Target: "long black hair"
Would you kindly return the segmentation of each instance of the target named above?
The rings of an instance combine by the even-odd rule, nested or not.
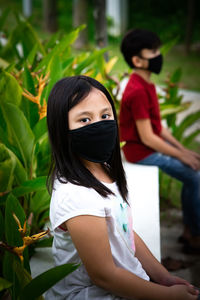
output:
[[[74,184],[83,186],[95,189],[98,193],[106,198],[109,194],[113,194],[111,190],[104,185],[97,179],[93,175],[84,165],[77,155],[72,150],[70,141],[68,121],[68,113],[70,109],[79,103],[86,97],[94,87],[104,93],[110,103],[111,104],[115,120],[117,120],[116,110],[110,94],[104,86],[94,79],[86,76],[81,75],[79,76],[75,76],[63,78],[56,83],[52,89],[48,99],[47,112],[47,124],[52,153],[52,160],[47,182],[48,184],[48,188],[52,190],[55,177],[61,182],[64,183],[70,182]],[[124,170],[122,165],[119,142],[119,133],[117,136],[117,141],[112,156],[109,161],[109,168],[105,167],[105,164],[101,164],[107,171],[112,179],[116,182],[123,199],[127,202],[127,185]]]

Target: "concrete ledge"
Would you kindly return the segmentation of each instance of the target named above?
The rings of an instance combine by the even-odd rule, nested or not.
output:
[[[155,166],[144,166],[131,163],[124,161],[123,163],[127,179],[128,186],[129,192],[129,197],[131,202],[133,219],[133,229],[138,233],[155,257],[160,261],[161,257],[160,244],[160,222],[159,199],[159,169]]]

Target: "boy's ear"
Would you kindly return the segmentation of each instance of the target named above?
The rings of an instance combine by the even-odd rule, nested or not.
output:
[[[140,57],[136,56],[134,56],[130,59],[132,59],[132,62],[135,67],[139,67],[137,68],[143,67],[142,60],[141,61]]]

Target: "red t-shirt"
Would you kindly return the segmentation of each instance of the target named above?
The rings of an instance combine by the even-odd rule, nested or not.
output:
[[[132,74],[128,82],[123,94],[120,111],[120,137],[121,141],[125,141],[127,143],[123,148],[124,153],[127,160],[131,162],[136,162],[143,159],[151,154],[155,152],[153,149],[143,144],[139,136],[135,121],[141,119],[150,119],[152,127],[154,133],[159,136],[162,128],[160,116],[159,104],[154,84],[149,83],[137,74]]]

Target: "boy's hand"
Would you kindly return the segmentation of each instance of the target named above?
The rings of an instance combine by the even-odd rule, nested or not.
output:
[[[200,160],[200,154],[191,150],[187,149],[188,148],[183,148],[183,151],[193,156],[197,159]]]
[[[182,151],[181,156],[179,158],[183,163],[189,166],[193,169],[197,171],[198,170],[200,169],[200,160],[198,159],[193,155],[192,155],[189,153],[185,151]]]

